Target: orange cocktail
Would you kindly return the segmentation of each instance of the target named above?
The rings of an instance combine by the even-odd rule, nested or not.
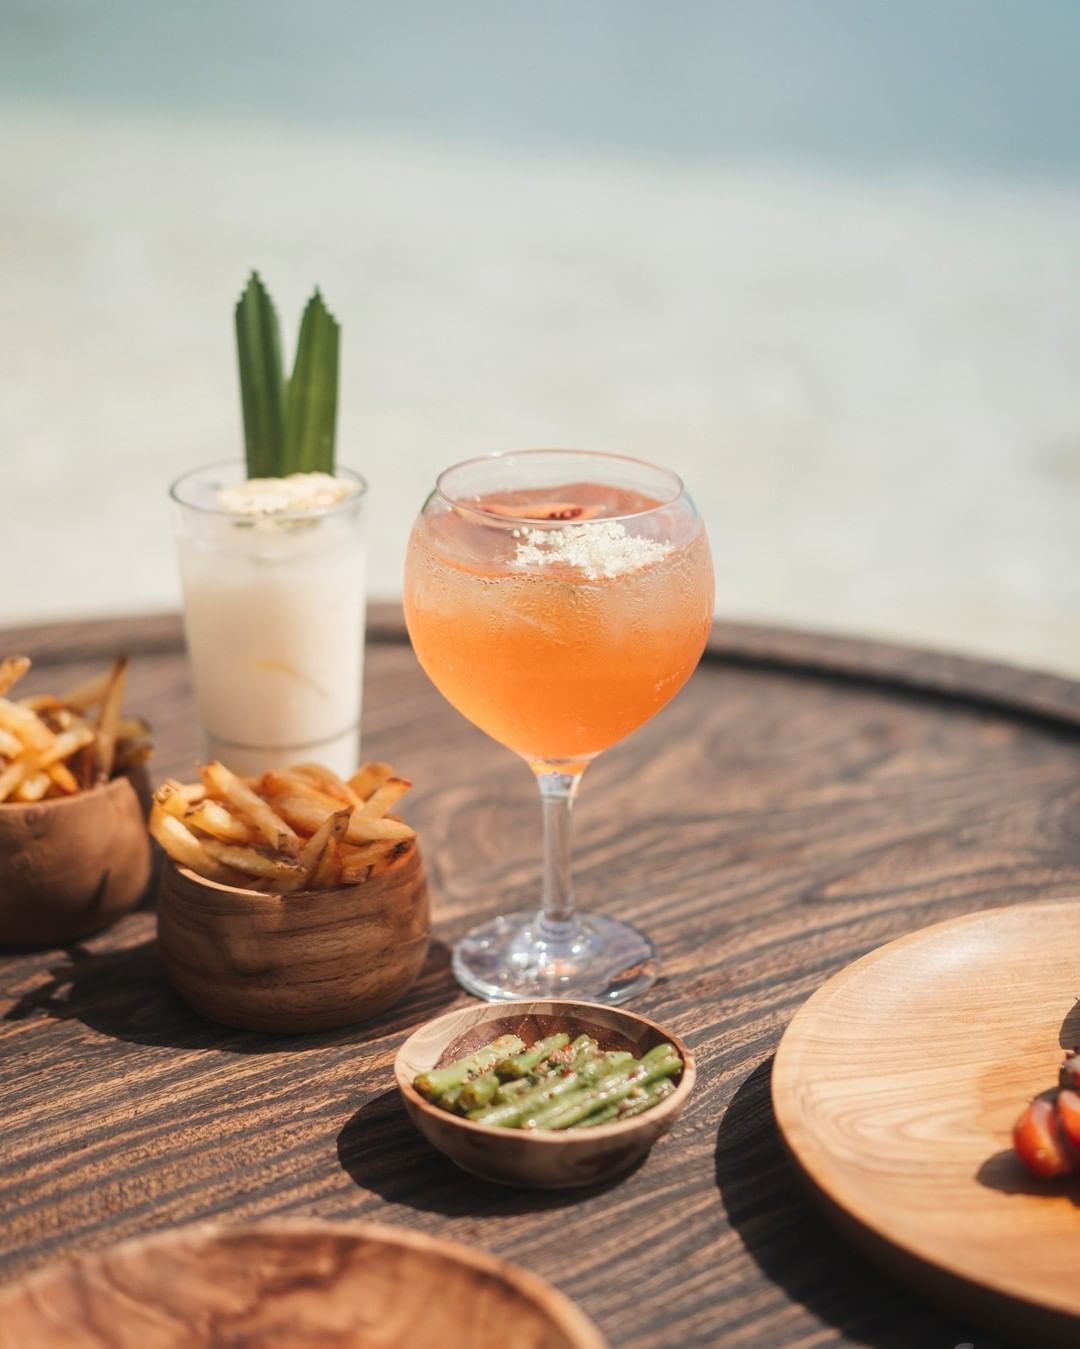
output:
[[[585,762],[647,721],[678,691],[697,665],[711,625],[713,589],[708,543],[700,523],[678,544],[633,532],[633,513],[655,511],[661,503],[636,492],[580,483],[531,492],[485,494],[463,508],[433,517],[413,535],[406,571],[405,600],[409,630],[419,662],[449,702],[490,736],[534,761]],[[491,507],[527,512],[567,503],[596,512],[578,523],[502,523],[499,517],[483,518]]]
[[[462,985],[482,997],[501,999],[559,997],[618,1003],[649,985],[659,971],[656,948],[644,932],[612,917],[576,911],[570,873],[570,813],[582,775],[591,759],[642,725],[672,698],[691,675],[704,647],[712,620],[713,580],[709,547],[699,516],[678,477],[654,465],[615,455],[539,450],[496,455],[458,465],[441,476],[414,526],[406,562],[405,611],[413,646],[423,668],[446,698],[478,727],[528,760],[539,784],[544,815],[543,903],[539,911],[505,914],[469,932],[454,948],[453,967]]]

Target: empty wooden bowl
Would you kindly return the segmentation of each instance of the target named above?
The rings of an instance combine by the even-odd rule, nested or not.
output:
[[[151,877],[152,852],[137,784],[124,775],[76,794],[32,803],[0,802],[0,943],[22,945],[57,945],[97,932],[137,906],[146,891]]]
[[[696,1074],[693,1055],[679,1037],[646,1018],[621,1009],[572,1001],[555,1000],[492,1004],[451,1012],[425,1025],[406,1040],[395,1058],[395,1078],[410,1118],[426,1139],[465,1171],[500,1183],[541,1188],[569,1188],[605,1180],[625,1172],[641,1160],[681,1113],[693,1089]],[[587,1032],[606,1050],[629,1050],[638,1058],[662,1041],[673,1043],[684,1063],[674,1093],[646,1112],[620,1122],[577,1130],[549,1132],[487,1126],[453,1114],[427,1101],[412,1086],[418,1073],[449,1063],[505,1034],[517,1034],[528,1044],[561,1031],[573,1038]]]
[[[373,1224],[275,1221],[247,1226],[197,1225],[59,1262],[0,1292],[0,1349],[220,1349],[224,1346],[272,1346],[276,1349],[583,1349],[605,1349],[605,1342],[588,1319],[560,1293],[528,1273],[465,1246],[402,1229]]]
[[[159,944],[168,978],[184,999],[205,1016],[234,1028],[275,1033],[307,1032],[343,1026],[373,1016],[399,1000],[415,982],[427,953],[430,936],[429,900],[419,847],[415,847],[362,884],[287,894],[266,894],[209,881],[165,859],[158,903]]]

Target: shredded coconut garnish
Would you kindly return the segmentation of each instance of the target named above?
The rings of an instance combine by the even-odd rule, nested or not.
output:
[[[335,506],[358,490],[356,483],[321,472],[293,473],[281,478],[255,478],[235,487],[221,488],[218,493],[218,503],[231,513],[247,516],[259,516],[312,511]]]
[[[671,552],[673,545],[629,533],[621,522],[610,520],[586,524],[570,525],[551,530],[515,528],[511,535],[518,541],[513,565],[520,567],[541,567],[554,563],[579,569],[588,580],[611,578],[642,568],[659,560]]]

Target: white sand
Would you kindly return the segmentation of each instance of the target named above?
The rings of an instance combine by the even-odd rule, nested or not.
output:
[[[440,466],[492,448],[548,444],[619,450],[662,461],[684,474],[708,521],[718,569],[718,610],[727,615],[939,644],[1080,674],[1080,188],[956,181],[847,179],[725,166],[684,167],[452,150],[186,122],[182,124],[0,106],[0,424],[3,512],[0,623],[167,608],[179,603],[165,488],[179,472],[240,449],[230,308],[252,263],[261,269],[279,303],[290,348],[304,297],[317,280],[344,326],[341,458],[371,478],[371,583],[375,596],[396,595],[408,525]]]

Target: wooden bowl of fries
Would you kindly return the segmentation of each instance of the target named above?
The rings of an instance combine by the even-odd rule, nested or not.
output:
[[[9,692],[31,665],[25,656],[0,660],[0,944],[55,945],[97,932],[139,904],[150,881],[152,858],[142,802],[149,797],[143,765],[149,753],[145,724],[120,716],[127,662],[121,657],[106,674],[62,696],[9,697]]]
[[[382,764],[367,764],[346,783],[319,765],[303,765],[248,780],[215,763],[202,767],[200,784],[166,783],[155,792],[149,827],[167,854],[158,904],[159,942],[167,975],[181,996],[205,1016],[234,1028],[273,1033],[299,1033],[339,1027],[371,1017],[399,1000],[417,980],[430,940],[430,911],[424,871],[414,831],[388,812],[411,785]]]

